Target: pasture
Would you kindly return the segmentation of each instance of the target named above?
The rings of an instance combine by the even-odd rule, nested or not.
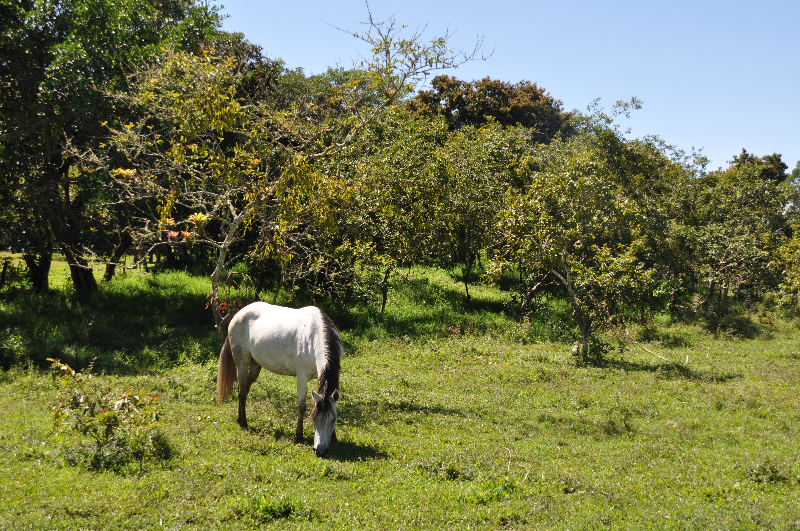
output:
[[[600,365],[577,366],[569,351],[576,332],[562,314],[564,305],[554,299],[524,323],[502,313],[509,294],[482,286],[471,287],[473,301],[465,307],[462,285],[445,272],[415,268],[407,281],[394,283],[385,315],[367,307],[325,308],[340,326],[345,349],[342,365],[337,442],[323,460],[312,451],[313,427],[307,419],[303,444],[295,444],[296,381],[264,372],[248,395],[248,432],[236,424],[236,398],[217,406],[214,391],[220,345],[205,306],[208,281],[185,273],[129,274],[103,286],[91,302],[78,299],[61,283],[47,296],[0,292],[0,350],[13,366],[0,375],[0,529],[800,529],[800,330],[797,323],[754,317],[736,331],[662,320],[652,327],[629,330],[636,342],[617,343]],[[51,411],[58,386],[42,361],[53,356],[81,369],[94,357],[96,377],[113,389],[139,388],[161,396],[161,428],[172,448],[170,459],[120,471],[95,471],[69,462],[85,437],[69,431],[54,435]],[[63,264],[55,263],[52,276],[63,279]]]

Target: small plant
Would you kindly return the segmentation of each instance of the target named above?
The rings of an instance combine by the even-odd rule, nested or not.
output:
[[[160,397],[142,392],[136,393],[130,387],[121,393],[113,393],[110,389],[99,386],[92,377],[90,365],[84,373],[77,372],[68,365],[48,357],[54,377],[58,377],[62,390],[56,397],[56,404],[52,409],[56,431],[65,424],[82,434],[92,437],[92,443],[83,445],[67,452],[66,459],[72,465],[85,461],[94,470],[108,469],[120,471],[132,460],[140,465],[149,460],[161,461],[170,459],[174,453],[167,439],[158,429],[158,421],[162,410],[158,402]]]
[[[258,524],[267,524],[276,520],[298,518],[313,519],[313,512],[305,507],[302,502],[282,495],[278,497],[263,493],[259,493],[247,499],[241,504],[234,508],[233,513],[237,519],[248,520]]]
[[[756,483],[767,485],[772,484],[787,483],[791,481],[790,474],[783,470],[775,463],[769,460],[765,460],[750,467],[745,471],[748,479]]]
[[[25,344],[23,339],[16,329],[0,330],[0,368],[7,370],[13,366],[21,363],[26,357],[26,351]]]

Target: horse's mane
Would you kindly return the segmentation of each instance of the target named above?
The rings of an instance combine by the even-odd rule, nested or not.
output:
[[[324,311],[319,310],[323,326],[322,329],[323,340],[326,362],[318,378],[317,392],[323,399],[317,404],[316,404],[311,414],[311,418],[314,418],[317,414],[326,413],[331,410],[332,399],[332,395],[339,387],[340,364],[342,349],[342,344],[338,333],[338,329],[329,316]]]

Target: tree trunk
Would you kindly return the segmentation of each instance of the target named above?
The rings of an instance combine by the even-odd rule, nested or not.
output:
[[[33,286],[34,292],[39,293],[47,292],[49,289],[49,275],[52,259],[52,251],[47,250],[37,254],[24,254],[23,258],[28,268],[29,278]]]
[[[568,268],[565,265],[565,276],[562,276],[559,272],[554,269],[550,271],[559,279],[566,289],[574,307],[576,318],[581,332],[582,340],[582,358],[584,362],[588,361],[588,347],[589,325],[588,320],[585,316],[579,302],[574,294],[571,284],[571,279]]]
[[[115,245],[114,250],[107,264],[103,280],[105,281],[109,281],[113,278],[117,264],[131,246],[133,242],[132,236],[126,231],[122,232],[118,231],[114,231],[114,239]]]
[[[281,273],[278,284],[275,291],[273,298],[272,304],[274,305],[276,304],[278,295],[282,287],[283,283],[283,272],[281,269]]]
[[[471,298],[468,287],[468,281],[471,270],[475,260],[472,258],[468,257],[465,261],[463,272],[463,281],[465,286],[466,296],[466,300],[470,302]]]
[[[708,310],[713,311],[715,288],[715,279],[710,279],[708,286],[708,290],[706,302],[706,306]]]
[[[229,226],[224,240],[218,247],[217,263],[215,269],[211,275],[211,290],[210,305],[215,321],[215,328],[222,342],[226,340],[228,333],[228,325],[235,312],[230,310],[224,317],[219,306],[219,278],[224,266],[229,248],[232,243],[235,239],[241,222],[245,220],[247,216],[248,209],[255,205],[249,205],[246,209],[234,217]]]
[[[65,256],[67,259],[70,270],[74,288],[79,295],[83,295],[95,292],[97,289],[97,283],[93,273],[93,269],[88,265],[88,261],[84,257],[72,252],[66,245],[63,248]]]
[[[547,279],[548,273],[545,277],[532,288],[528,292],[522,299],[520,306],[520,312],[523,313],[530,303],[538,289],[542,287]]]
[[[2,273],[0,275],[0,289],[1,291],[4,286],[8,267],[10,263],[10,259],[5,259],[3,263]]]
[[[380,313],[383,314],[387,303],[388,297],[388,283],[393,267],[391,266],[387,268],[381,286],[382,296],[382,300]]]

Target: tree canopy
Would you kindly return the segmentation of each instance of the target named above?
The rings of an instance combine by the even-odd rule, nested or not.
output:
[[[0,4],[0,175],[1,231],[10,237],[9,249],[22,252],[34,290],[46,290],[51,254],[61,251],[68,260],[75,289],[82,294],[96,289],[91,257],[107,264],[106,279],[128,249],[165,255],[168,267],[201,263],[212,273],[210,304],[218,331],[223,337],[231,311],[219,289],[233,262],[245,259],[268,270],[274,285],[309,295],[387,306],[390,280],[415,263],[459,270],[467,302],[472,282],[509,282],[519,297],[518,315],[531,311],[540,292],[559,293],[569,302],[587,359],[593,334],[599,329],[652,318],[657,313],[727,312],[733,299],[746,304],[769,303],[789,311],[799,311],[797,249],[800,203],[800,165],[790,174],[779,153],[759,157],[742,149],[727,169],[709,172],[704,157],[679,151],[657,137],[630,138],[617,121],[642,105],[637,99],[617,103],[608,115],[594,102],[586,112],[568,111],[534,82],[465,81],[446,75],[433,76],[429,87],[414,92],[421,81],[476,57],[479,47],[465,53],[449,49],[446,36],[427,40],[394,22],[369,22],[357,37],[372,49],[360,65],[311,76],[268,57],[242,35],[221,32],[216,10],[192,0],[36,2],[3,0]]]
[[[489,78],[469,82],[445,75],[435,76],[431,83],[431,90],[420,90],[405,106],[412,112],[427,116],[443,116],[452,132],[469,125],[479,127],[491,120],[504,126],[521,126],[529,129],[537,142],[547,142],[559,131],[569,132],[568,121],[571,114],[562,110],[562,102],[549,96],[544,89],[529,81],[521,81],[514,84]]]

